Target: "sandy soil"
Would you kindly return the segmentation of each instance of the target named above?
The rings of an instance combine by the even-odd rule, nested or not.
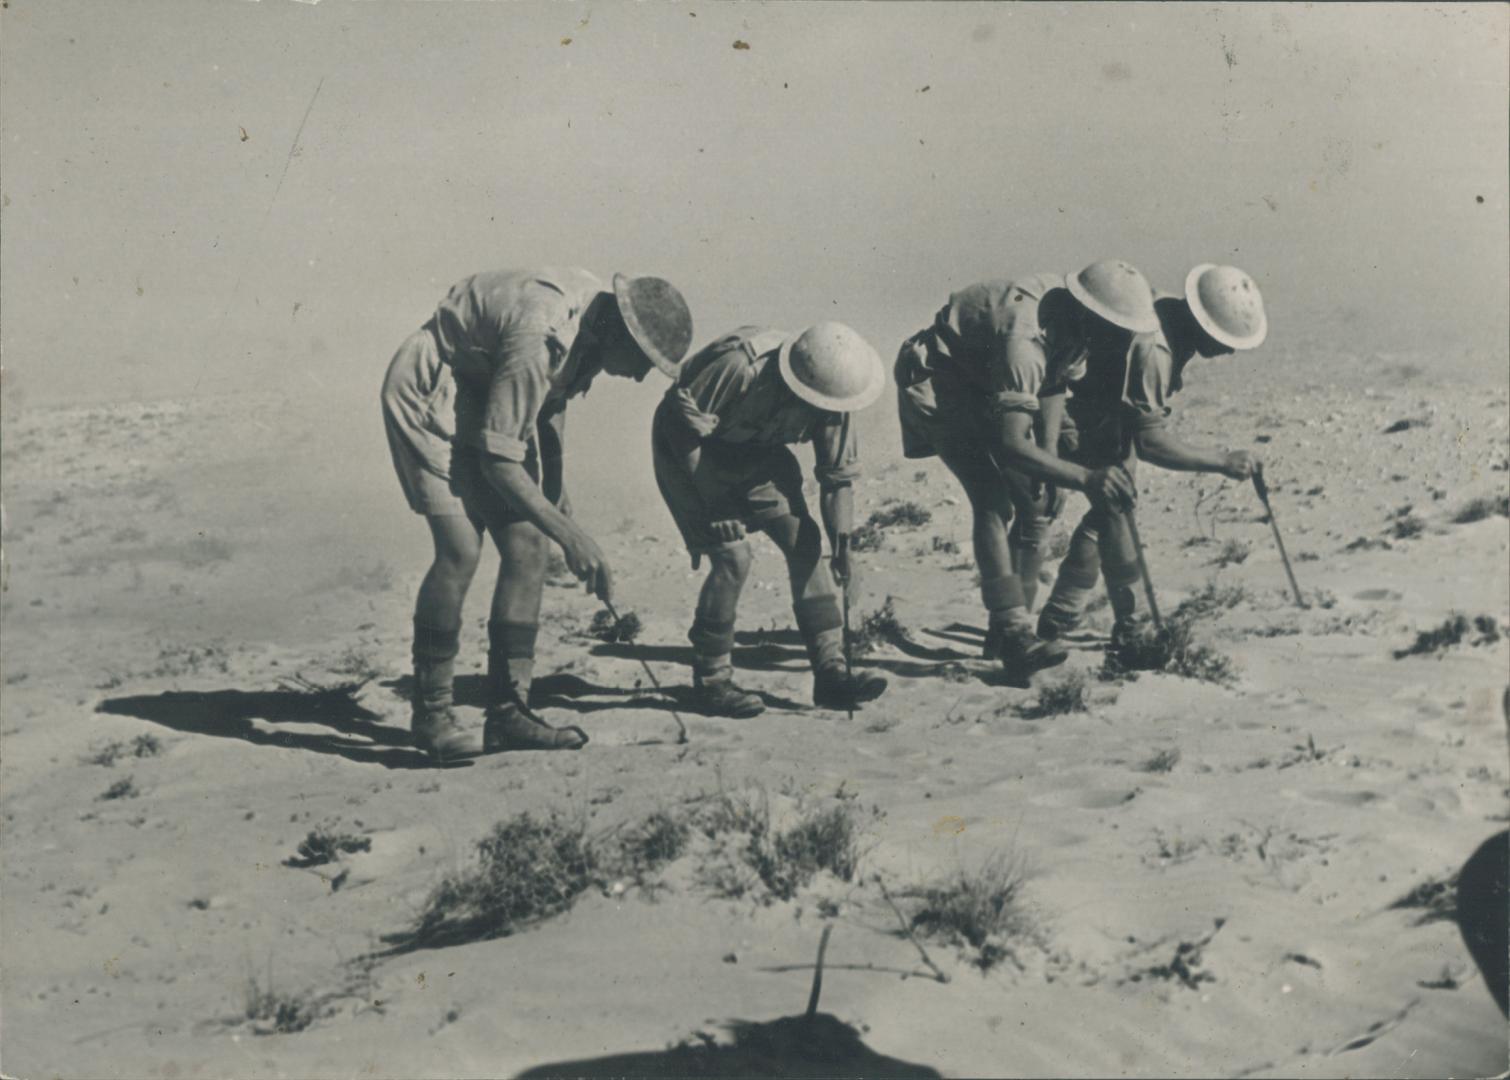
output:
[[[685,715],[691,742],[677,746],[667,704],[642,683],[641,656],[673,690],[687,683],[685,629],[697,585],[663,509],[589,490],[577,505],[617,562],[622,600],[646,625],[630,647],[584,638],[596,605],[569,585],[548,588],[540,672],[575,676],[545,711],[587,727],[594,741],[582,754],[496,756],[459,771],[432,771],[406,741],[407,612],[426,557],[423,527],[406,514],[376,438],[361,491],[298,465],[307,416],[282,401],[239,398],[19,413],[7,421],[5,441],[3,1067],[7,1076],[435,1076],[671,1068],[701,1055],[704,1067],[798,1070],[790,1017],[804,1010],[821,927],[832,926],[821,1000],[827,1032],[853,1041],[829,1066],[879,1074],[904,1062],[954,1075],[1480,1076],[1507,1068],[1505,1028],[1452,922],[1394,904],[1419,886],[1446,879],[1506,819],[1505,640],[1398,659],[1392,654],[1456,611],[1502,624],[1510,607],[1507,519],[1452,523],[1470,499],[1506,493],[1507,395],[1500,361],[1446,368],[1379,357],[1337,360],[1326,373],[1296,363],[1203,368],[1178,403],[1183,433],[1266,450],[1276,511],[1312,609],[1295,609],[1260,506],[1246,487],[1147,470],[1139,519],[1165,609],[1213,581],[1243,598],[1199,624],[1199,638],[1239,665],[1233,687],[1159,673],[1119,682],[1097,679],[1106,612],[1076,641],[1068,670],[1089,673],[1089,710],[1034,718],[1035,692],[1004,687],[977,655],[981,629],[964,504],[940,465],[896,459],[884,402],[865,421],[877,434],[861,506],[912,500],[933,513],[928,526],[894,529],[864,565],[857,615],[892,597],[914,646],[885,645],[863,661],[891,676],[891,692],[854,718],[813,709],[777,554],[764,543],[743,614],[745,682],[786,704],[746,723]],[[714,895],[701,842],[644,880],[588,889],[569,911],[510,936],[435,948],[394,949],[444,875],[468,868],[490,827],[523,811],[560,811],[602,836],[657,809],[693,813],[702,795],[760,789],[779,818],[844,804],[863,825],[862,860],[851,882],[822,873],[789,900]],[[982,971],[973,948],[923,940],[948,983],[932,978],[874,883],[880,873],[905,908],[915,885],[1000,852],[1028,860],[1020,937],[1003,943],[1016,958]],[[370,841],[370,848],[306,870],[286,865],[307,833],[325,824]],[[476,722],[486,587],[471,598],[460,694]],[[251,983],[313,1020],[297,1032],[246,1014]],[[326,684],[371,673],[352,703],[321,709],[290,678]]]

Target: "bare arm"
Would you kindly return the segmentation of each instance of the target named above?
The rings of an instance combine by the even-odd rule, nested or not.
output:
[[[487,481],[511,506],[561,547],[569,567],[576,576],[585,582],[589,590],[606,602],[612,602],[612,575],[605,557],[595,541],[570,518],[553,505],[522,464],[487,454],[484,458],[483,470]]]
[[[1170,431],[1161,425],[1140,431],[1136,436],[1136,444],[1139,457],[1159,467],[1171,470],[1223,474],[1234,480],[1244,480],[1262,468],[1258,456],[1246,451],[1225,452],[1193,446],[1179,439]]]
[[[1031,415],[1018,410],[1002,413],[998,421],[998,432],[1006,464],[1030,477],[1084,492],[1097,505],[1130,506],[1135,500],[1136,492],[1126,472],[1119,467],[1091,470],[1061,459],[1036,444]]]

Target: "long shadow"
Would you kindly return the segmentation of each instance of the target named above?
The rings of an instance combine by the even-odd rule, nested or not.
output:
[[[583,1077],[836,1077],[931,1078],[943,1075],[931,1067],[881,1055],[867,1046],[856,1029],[825,1012],[813,1016],[797,1015],[764,1022],[733,1020],[727,1025],[733,1043],[716,1045],[710,1036],[699,1034],[703,1041],[695,1046],[685,1042],[665,1050],[619,1054],[540,1065],[518,1074],[520,1078]]]
[[[693,688],[685,685],[663,685],[663,692],[658,694],[648,687],[623,688],[598,684],[568,672],[559,672],[538,677],[533,681],[528,703],[536,709],[559,708],[581,714],[617,709],[638,709],[668,712],[675,711],[698,715],[704,714],[695,701]],[[479,675],[460,675],[454,680],[454,699],[457,704],[483,708],[486,704],[486,679]],[[807,711],[810,705],[777,695],[755,690],[768,707],[791,711]],[[407,698],[412,688],[412,676],[405,675],[379,684]]]
[[[228,689],[211,691],[179,691],[107,699],[97,706],[96,712],[140,718],[185,733],[236,739],[253,744],[337,755],[363,764],[378,764],[391,769],[431,768],[428,758],[412,746],[409,732],[380,724],[382,717],[359,705],[350,694],[332,691],[323,693],[292,690],[252,691]],[[254,719],[271,724],[320,724],[333,730],[331,734],[288,731],[267,731],[253,724]]]
[[[794,674],[806,672],[809,660],[805,650],[800,648],[784,648],[772,643],[741,649],[734,654],[736,669]],[[593,655],[678,665],[690,668],[694,654],[690,647],[634,644],[606,643],[591,649]],[[949,653],[951,659],[944,664],[913,662],[869,655],[855,658],[855,667],[875,668],[908,678],[922,678],[940,674],[942,668],[964,657],[947,650],[936,650]]]

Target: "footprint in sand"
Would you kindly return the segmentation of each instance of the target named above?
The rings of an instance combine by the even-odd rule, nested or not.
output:
[[[1403,599],[1403,594],[1395,590],[1383,587],[1366,589],[1354,594],[1354,598],[1363,601],[1398,601]]]
[[[1350,791],[1337,791],[1328,789],[1306,792],[1307,798],[1317,801],[1346,806],[1364,806],[1381,800],[1385,797],[1380,793],[1368,790]]]

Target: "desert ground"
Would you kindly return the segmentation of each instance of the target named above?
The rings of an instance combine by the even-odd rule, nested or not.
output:
[[[898,510],[863,560],[852,608],[870,647],[857,661],[890,676],[890,692],[854,716],[814,709],[778,554],[761,540],[736,663],[772,708],[749,722],[704,718],[689,707],[686,630],[697,585],[665,509],[647,497],[648,446],[591,450],[614,468],[569,470],[578,512],[616,565],[618,606],[643,623],[632,642],[593,635],[599,605],[564,575],[548,586],[536,706],[591,733],[582,753],[500,755],[440,771],[408,744],[405,692],[411,603],[429,543],[391,476],[376,414],[377,367],[343,469],[328,472],[311,401],[242,394],[10,411],[4,437],[4,1072],[10,1076],[422,1076],[613,1073],[1348,1076],[1488,1075],[1507,1068],[1506,1029],[1451,919],[1454,873],[1507,818],[1507,742],[1499,701],[1508,675],[1507,389],[1503,356],[1352,355],[1334,348],[1197,367],[1176,406],[1183,435],[1266,454],[1274,508],[1309,607],[1297,609],[1255,493],[1219,478],[1144,471],[1138,512],[1162,609],[1188,617],[1201,660],[1180,671],[1103,674],[1107,610],[1094,611],[1066,666],[1010,688],[984,660],[966,505],[941,464],[900,459],[889,398],[865,414],[861,515]],[[459,692],[464,716],[478,724],[489,561],[469,601]],[[820,938],[828,934],[817,1017],[804,1021]],[[1085,504],[1075,496],[1057,530],[1065,536]]]

